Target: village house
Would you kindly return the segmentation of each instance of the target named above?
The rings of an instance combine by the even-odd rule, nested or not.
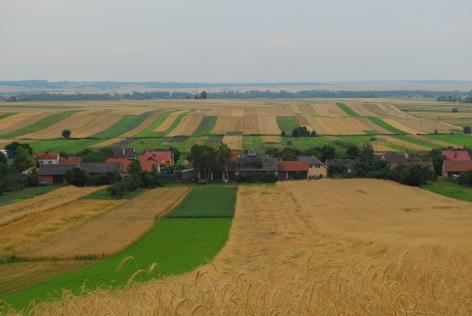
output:
[[[464,150],[449,150],[445,151],[441,151],[443,152],[441,153],[445,160],[454,160],[465,161],[469,161],[472,159],[471,158],[468,151]]]
[[[59,165],[75,165],[80,164],[81,160],[82,159],[78,156],[74,156],[70,155],[72,156],[60,156],[59,159]]]
[[[140,156],[140,164],[143,171],[150,172],[155,171],[161,174],[161,169],[164,167],[172,167],[174,164],[174,157],[172,151],[147,151]]]
[[[308,179],[308,174],[310,167],[308,161],[302,161],[298,160],[296,161],[280,161],[278,164],[278,176],[279,180],[302,179]]]
[[[409,159],[408,154],[404,153],[397,153],[394,152],[390,153],[385,153],[379,156],[380,160],[387,162],[390,168],[390,169],[394,169],[400,165],[406,163]]]
[[[328,175],[328,170],[325,164],[322,162],[317,158],[313,156],[299,156],[298,159],[300,161],[304,161],[308,162],[309,168],[308,173],[308,177],[311,178],[326,178]]]
[[[105,161],[106,164],[119,164],[120,166],[120,174],[122,177],[128,175],[129,168],[132,163],[132,162],[130,159],[126,158],[120,158],[110,157],[111,158],[107,158]]]
[[[136,160],[136,149],[134,148],[126,148],[112,147],[114,158],[126,158],[130,160]]]
[[[442,176],[450,179],[455,180],[463,174],[463,173],[468,172],[472,172],[472,160],[445,160],[443,163],[442,172]]]
[[[238,175],[252,177],[259,177],[267,173],[271,173],[275,174],[277,171],[277,159],[265,157],[253,150],[251,150],[242,155],[241,155],[237,161],[237,164],[233,164],[233,168],[230,167],[229,169],[236,169],[235,174]]]
[[[118,164],[96,163],[80,163],[82,164],[75,165],[71,164],[67,165],[52,164],[50,165],[40,165],[38,172],[38,177],[40,182],[50,184],[61,184],[65,182],[65,177],[66,173],[74,168],[79,168],[86,171],[89,175],[96,175],[103,174],[109,172],[115,172],[119,173],[121,166]]]
[[[57,165],[59,164],[60,154],[57,152],[39,152],[41,153],[37,153],[34,155],[40,165]]]

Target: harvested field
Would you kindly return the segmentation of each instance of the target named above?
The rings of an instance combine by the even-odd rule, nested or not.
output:
[[[244,129],[245,122],[244,121],[244,117],[242,116],[222,116],[218,115],[217,118],[216,124],[212,132],[212,133],[216,134],[225,135],[228,133],[235,132],[242,132]]]
[[[431,148],[423,146],[413,143],[402,140],[394,137],[388,136],[376,136],[376,137],[384,140],[389,143],[408,149],[420,151],[427,151],[431,149]]]
[[[472,259],[470,237],[472,230],[472,204],[451,199],[418,189],[380,180],[322,180],[310,182],[286,182],[268,186],[243,186],[239,189],[236,214],[233,222],[229,241],[213,262],[190,273],[140,285],[111,293],[102,289],[84,297],[69,297],[60,302],[35,308],[36,313],[70,315],[113,313],[118,314],[131,314],[137,310],[147,314],[174,314],[178,308],[178,314],[217,315],[223,310],[228,314],[260,315],[273,313],[322,315],[341,314],[353,315],[364,314],[380,315],[415,314],[467,315],[471,313]]]
[[[86,187],[80,188],[72,186],[68,186],[53,191],[46,194],[22,201],[4,206],[0,208],[0,227],[11,223],[25,217],[36,213],[48,211],[67,204],[95,191],[102,189],[104,187]]]
[[[224,136],[222,142],[226,144],[230,149],[235,150],[241,150],[243,147],[243,136],[241,135],[234,135],[230,136]]]
[[[264,114],[259,111],[256,112],[257,118],[257,124],[259,129],[259,133],[265,135],[280,135],[281,131],[278,125],[276,116],[272,114]]]
[[[108,211],[124,203],[124,200],[79,200],[42,212],[37,212],[6,225],[0,226],[0,257],[12,255],[26,257],[31,253],[34,254],[38,246],[47,242],[51,239],[72,228],[83,223],[97,215]]]
[[[375,126],[368,122],[368,119],[364,118],[350,118],[346,117],[332,118],[326,118],[314,117],[310,119],[312,128],[319,134],[332,135],[358,135],[365,134],[365,130],[378,130],[379,126]]]
[[[204,116],[203,112],[198,111],[200,112],[192,112],[188,114],[183,118],[181,123],[172,131],[167,135],[171,137],[176,136],[191,136],[199,126],[204,117]]]
[[[91,221],[74,229],[68,231],[33,251],[28,253],[28,257],[35,258],[73,258],[77,256],[92,257],[99,257],[114,254],[125,248],[133,242],[137,240],[152,227],[156,218],[168,211],[182,200],[189,190],[187,187],[176,187],[172,188],[159,188],[148,191],[110,212],[107,212]]]
[[[129,131],[119,136],[124,137],[132,137],[136,136],[143,131],[149,127],[162,113],[157,111],[153,112],[143,120],[141,124]]]
[[[46,128],[30,134],[23,135],[22,138],[33,139],[45,139],[62,138],[61,134],[63,130],[68,129],[72,132],[71,137],[80,138],[88,137],[94,135],[111,127],[123,117],[118,115],[111,111],[106,111],[100,110],[98,111],[85,111],[76,113],[68,117],[61,121]]]
[[[0,134],[3,134],[12,132],[30,125],[48,116],[52,112],[45,110],[41,111],[35,112],[29,112],[19,113],[5,118],[0,121]]]
[[[261,125],[259,125],[259,119],[256,113],[253,109],[245,109],[244,119],[243,124],[244,122],[243,130],[242,130],[244,134],[260,134],[260,131]]]
[[[417,134],[421,132],[417,130],[410,127],[395,119],[386,118],[382,120],[397,129],[401,130],[409,134]]]
[[[313,103],[311,106],[315,111],[318,116],[331,117],[343,117],[347,115],[333,102],[334,103]]]

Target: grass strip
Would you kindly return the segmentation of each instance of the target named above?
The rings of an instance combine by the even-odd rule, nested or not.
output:
[[[443,195],[449,197],[465,201],[469,201],[472,202],[472,187],[466,187],[447,180],[440,180],[431,182],[424,186],[422,188],[435,193]]]
[[[236,194],[237,190],[235,186],[210,185],[194,187],[190,193],[185,198],[181,204],[173,211],[166,216],[169,218],[233,218],[236,200]]]
[[[279,128],[280,130],[285,132],[287,135],[291,135],[292,131],[296,128],[300,126],[300,125],[296,118],[292,116],[277,116],[276,120]]]
[[[402,135],[407,134],[407,133],[387,123],[380,118],[378,117],[369,116],[371,117],[368,117],[370,121],[374,123],[380,127],[391,132],[395,134],[400,134]]]
[[[396,138],[407,142],[421,146],[432,149],[435,148],[441,148],[442,146],[434,144],[424,141],[411,137],[407,135],[390,135],[390,137]]]
[[[210,135],[212,131],[216,124],[217,118],[216,116],[205,116],[200,123],[197,129],[193,132],[192,136],[203,136]]]
[[[78,112],[79,111],[67,111],[63,112],[54,113],[43,118],[29,125],[14,131],[0,135],[0,138],[6,138],[17,137],[22,136],[26,134],[33,133],[46,128],[56,123],[61,121],[70,116]]]
[[[27,187],[17,191],[9,192],[0,195],[0,207],[5,205],[15,203],[27,199],[42,195],[55,190],[62,186],[56,185],[49,185],[47,186]]]
[[[336,105],[343,111],[347,114],[352,117],[361,117],[361,115],[360,115],[349,107],[348,105],[342,102],[336,102]]]
[[[3,119],[11,116],[15,114],[18,114],[16,113],[4,113],[0,114],[0,119]]]
[[[154,121],[154,122],[144,129],[144,130],[137,134],[137,137],[150,137],[158,135],[155,131],[165,120],[172,112],[162,112]]]
[[[146,112],[139,115],[129,115],[125,116],[119,121],[110,128],[96,134],[91,137],[95,138],[108,139],[118,137],[123,134],[139,126],[152,112]]]
[[[171,132],[180,124],[182,120],[190,111],[186,111],[178,115],[172,123],[164,132],[158,133],[158,136],[165,136],[169,134]]]
[[[422,135],[422,136],[435,140],[443,141],[463,147],[464,146],[468,147],[472,147],[472,135],[457,135],[449,134],[447,135]]]

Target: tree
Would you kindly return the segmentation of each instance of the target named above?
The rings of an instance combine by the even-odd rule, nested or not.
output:
[[[346,158],[353,159],[354,159],[358,158],[360,154],[360,150],[359,149],[356,145],[352,144],[350,144],[347,146],[346,153]]]
[[[22,148],[26,150],[31,156],[33,153],[32,147],[29,144],[16,142],[13,142],[5,146],[5,150],[7,151],[8,155],[9,158],[13,159],[16,155],[18,148]]]
[[[198,171],[199,175],[204,177],[208,179],[210,174],[211,170],[217,166],[216,159],[215,149],[210,146],[196,144],[192,146],[191,151],[188,157],[189,160],[192,164],[194,168]]]
[[[181,153],[177,147],[176,146],[171,146],[169,149],[173,154],[175,164],[176,162],[177,164],[177,160],[178,162],[181,156]]]
[[[224,143],[221,142],[216,150],[215,155],[216,153],[216,159],[219,164],[225,171],[227,181],[229,179],[228,170],[228,165],[230,164],[232,157],[230,148]]]
[[[286,132],[283,130],[281,133],[281,137],[285,137],[286,136]]]
[[[21,146],[17,147],[15,155],[13,161],[13,167],[19,172],[25,171],[26,170],[32,167],[36,166],[36,162],[29,152],[25,147]]]
[[[202,91],[200,94],[200,99],[207,99],[208,95],[206,91]]]
[[[310,136],[312,137],[316,137],[317,135],[316,131],[313,130],[313,132],[312,130]]]
[[[336,156],[336,150],[334,147],[327,145],[323,145],[320,150],[320,159],[323,161],[325,161],[329,159],[334,159]]]
[[[437,176],[441,176],[444,158],[442,155],[442,150],[440,149],[433,149],[432,151],[431,149],[430,156],[431,156],[433,165],[434,173]]]
[[[452,113],[458,113],[459,111],[457,108],[453,108],[452,111]]]
[[[70,138],[71,134],[71,130],[67,129],[63,130],[62,131],[62,137],[66,139]]]
[[[67,171],[65,175],[65,181],[70,184],[76,186],[82,187],[87,185],[89,182],[89,177],[88,173],[84,170],[79,168],[80,167],[75,167],[72,169]]]
[[[463,133],[466,134],[472,134],[472,128],[469,126],[467,126],[463,128]]]

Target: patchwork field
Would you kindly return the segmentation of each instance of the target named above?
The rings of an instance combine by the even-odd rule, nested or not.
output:
[[[228,314],[376,314],[451,314],[466,315],[471,313],[472,261],[470,237],[472,230],[472,204],[451,199],[426,191],[380,180],[353,180],[291,181],[265,186],[243,186],[239,188],[236,210],[229,239],[225,246],[211,263],[181,276],[175,276],[113,292],[99,290],[81,297],[66,297],[55,303],[34,307],[34,313],[70,315],[93,314],[131,314],[138,310],[146,314],[174,314],[217,315],[223,310]]]
[[[373,135],[423,135],[428,137],[422,142],[439,145],[438,140],[428,136],[437,134],[446,145],[463,146],[470,142],[457,142],[456,134],[461,134],[463,126],[472,125],[472,110],[468,104],[451,104],[432,100],[376,99],[348,99],[340,100],[318,99],[300,100],[180,100],[61,102],[27,102],[15,104],[0,104],[0,147],[16,140],[30,143],[35,150],[56,150],[74,153],[89,147],[120,146],[124,144],[134,144],[142,150],[175,146],[187,152],[193,143],[211,142],[213,135],[227,136],[226,140],[237,150],[257,141],[255,137],[279,136],[283,130],[287,136],[281,139],[281,145],[287,143],[293,129],[302,125],[322,136],[343,137]],[[433,147],[420,145],[416,142],[405,144],[384,136],[374,146],[380,151],[390,151],[399,149],[420,150]],[[70,128],[73,139],[61,139],[61,131]]]

